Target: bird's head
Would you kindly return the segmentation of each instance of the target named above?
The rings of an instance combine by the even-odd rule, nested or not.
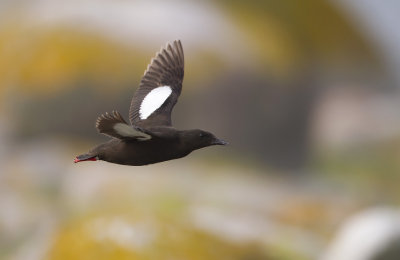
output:
[[[225,141],[220,139],[216,138],[212,133],[202,130],[197,129],[193,130],[189,130],[184,132],[183,137],[184,142],[192,144],[195,149],[198,149],[214,145],[226,145],[229,143]]]

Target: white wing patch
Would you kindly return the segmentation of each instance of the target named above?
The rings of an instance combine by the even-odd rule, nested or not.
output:
[[[146,95],[141,104],[139,112],[140,118],[140,119],[144,120],[148,118],[151,114],[163,105],[163,104],[171,94],[172,93],[172,89],[168,86],[161,86],[152,90]]]
[[[133,137],[141,141],[143,141],[151,139],[151,136],[145,133],[139,131],[135,129],[131,126],[123,123],[118,123],[113,126],[113,127],[116,132],[120,135],[124,137]]]

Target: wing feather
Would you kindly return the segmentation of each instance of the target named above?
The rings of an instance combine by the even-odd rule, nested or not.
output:
[[[111,137],[117,138],[123,140],[138,140],[142,141],[151,139],[151,136],[149,134],[145,133],[140,129],[136,128],[131,125],[128,125],[121,115],[118,111],[114,111],[111,113],[107,112],[98,117],[96,123],[96,127],[100,133],[104,134]]]
[[[171,126],[171,113],[173,108],[176,103],[181,92],[184,73],[184,56],[181,42],[178,40],[161,49],[151,61],[146,70],[139,86],[132,99],[129,114],[129,119],[132,125],[140,127],[167,126]],[[146,101],[146,106],[154,104],[154,109],[149,116],[141,116],[141,107],[145,98],[150,94]],[[161,98],[156,97],[156,94],[164,95],[166,93],[162,91],[152,91],[161,87],[169,87],[171,90],[171,94],[165,98],[165,96],[161,96]],[[153,99],[152,102],[148,100]]]

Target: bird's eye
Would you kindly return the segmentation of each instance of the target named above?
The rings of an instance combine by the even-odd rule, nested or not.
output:
[[[204,137],[205,136],[202,132],[201,134],[200,132],[199,137]]]

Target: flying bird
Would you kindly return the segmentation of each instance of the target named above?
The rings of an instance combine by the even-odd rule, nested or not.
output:
[[[113,138],[106,142],[101,144],[89,150],[89,152],[76,157],[74,162],[93,161],[101,160],[117,164],[138,166],[151,164],[184,157],[195,150],[214,145],[226,145],[226,142],[217,138],[211,133],[200,129],[186,130],[178,130],[171,125],[171,112],[181,93],[184,74],[184,55],[181,41],[177,40],[161,49],[150,62],[132,99],[129,112],[130,125],[126,122],[118,111],[103,114],[97,119],[96,127],[99,132]]]

